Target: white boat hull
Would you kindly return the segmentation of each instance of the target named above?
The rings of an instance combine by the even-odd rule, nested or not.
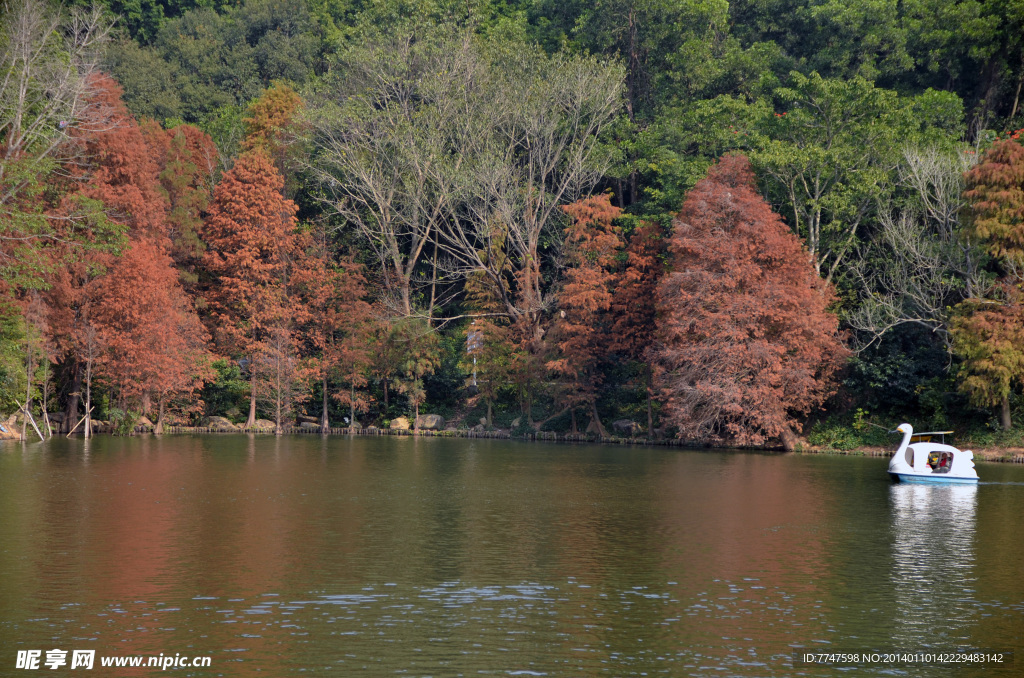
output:
[[[960,477],[936,474],[897,473],[895,472],[888,473],[892,479],[897,482],[908,483],[933,484],[976,484],[980,480],[976,477]]]

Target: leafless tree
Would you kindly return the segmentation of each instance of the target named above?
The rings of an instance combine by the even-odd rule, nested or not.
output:
[[[421,284],[434,286],[439,274],[456,280],[480,271],[492,284],[510,318],[535,317],[544,307],[540,262],[543,238],[559,220],[559,208],[591,190],[608,166],[598,137],[621,105],[622,69],[587,57],[548,56],[536,47],[516,42],[488,42],[454,28],[439,27],[434,33],[399,33],[354,51],[345,61],[334,82],[311,106],[317,156],[311,167],[327,188],[328,200],[336,212],[356,224],[378,255],[387,285],[394,293],[396,310],[405,315],[413,314],[417,267],[428,251],[432,257],[430,273]]]
[[[465,171],[459,220],[442,222],[442,240],[460,276],[480,271],[489,281],[513,321],[524,319],[534,323],[547,304],[541,272],[542,240],[558,241],[553,227],[560,222],[560,208],[589,193],[607,169],[609,160],[598,137],[622,105],[622,68],[590,58],[563,55],[547,56],[538,50],[512,44],[493,47],[489,54],[489,77],[484,95],[486,104],[476,107],[484,114],[478,126],[467,125],[466,147],[475,146],[475,158]]]
[[[45,172],[61,147],[67,143],[73,129],[87,119],[96,124],[96,118],[87,116],[92,75],[97,72],[100,46],[107,39],[111,26],[98,5],[88,10],[73,8],[65,13],[54,10],[41,0],[16,0],[0,8],[0,225],[4,239],[31,236],[16,228],[18,196]]]
[[[327,202],[336,212],[357,226],[377,255],[388,290],[394,293],[395,310],[402,315],[413,314],[415,288],[422,283],[414,273],[431,243],[435,245],[440,221],[452,219],[454,190],[448,182],[457,175],[466,155],[452,145],[452,130],[466,113],[459,108],[465,90],[472,87],[480,66],[470,36],[416,35],[411,28],[352,50],[343,60],[336,77],[310,106],[317,156],[311,167],[327,189]]]
[[[898,208],[891,205],[880,208],[878,233],[871,245],[863,250],[853,269],[862,291],[861,303],[849,319],[851,326],[861,332],[864,346],[874,343],[890,330],[900,325],[917,324],[939,334],[948,349],[950,308],[963,299],[981,296],[985,289],[985,276],[979,265],[983,255],[977,246],[964,236],[960,227],[960,218],[966,205],[963,198],[964,174],[976,161],[976,155],[935,148],[906,148],[899,171],[900,183],[912,195],[910,204]]]

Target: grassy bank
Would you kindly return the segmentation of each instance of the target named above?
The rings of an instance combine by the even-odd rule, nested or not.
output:
[[[815,454],[846,454],[870,456],[889,456],[900,444],[900,435],[890,433],[883,427],[854,419],[850,421],[825,420],[814,424],[806,434],[801,452]],[[961,429],[955,426],[941,427],[922,427],[921,431],[936,430],[953,430],[953,434],[947,437],[946,442],[959,448],[973,451],[977,460],[1024,463],[1024,429],[1013,428],[1007,431],[989,425],[983,426],[966,424]]]

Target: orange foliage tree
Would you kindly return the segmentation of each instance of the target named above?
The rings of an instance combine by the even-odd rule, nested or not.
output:
[[[992,298],[967,300],[958,307],[959,315],[954,318],[951,330],[954,350],[963,361],[959,370],[959,389],[967,394],[973,404],[980,407],[1000,406],[1000,423],[1005,430],[1011,429],[1010,395],[1014,387],[1024,381],[1024,312],[1021,289],[1021,267],[1024,263],[1024,146],[1011,138],[998,141],[989,148],[980,163],[967,172],[965,197],[970,201],[968,216],[968,232],[983,243],[1006,274],[990,291]]]
[[[663,229],[658,223],[642,223],[633,230],[625,249],[625,259],[615,281],[610,308],[611,319],[610,338],[610,350],[643,366],[647,407],[647,431],[651,431],[653,427],[653,355],[654,336],[656,325],[656,290],[664,269],[663,260],[666,242]]]
[[[663,397],[666,423],[677,428],[679,437],[697,441],[760,444],[779,437],[788,449],[795,444],[794,429],[800,429],[796,416],[807,413],[833,392],[833,378],[847,354],[838,334],[838,320],[828,309],[833,291],[815,273],[806,249],[757,192],[748,158],[739,154],[723,157],[691,191],[675,221],[670,245],[670,268],[658,286],[659,338],[655,379]]]
[[[250,376],[250,408],[246,426],[255,425],[257,398],[269,391],[273,395],[279,420],[291,402],[291,384],[300,376],[295,354],[297,343],[296,326],[305,320],[304,310],[291,288],[296,261],[301,259],[303,247],[296,229],[296,205],[282,195],[283,179],[268,156],[258,149],[241,155],[231,170],[225,173],[216,187],[205,226],[208,248],[204,261],[207,268],[215,277],[207,293],[215,337],[221,347],[234,356],[248,360]]]
[[[990,300],[968,300],[958,306],[959,315],[953,318],[951,330],[954,351],[962,360],[959,370],[959,389],[967,395],[972,404],[981,407],[999,406],[1001,427],[1006,431],[1012,427],[1010,397],[1013,387],[1024,382],[1024,312],[1020,287],[1003,281],[994,287],[1000,299]]]
[[[128,399],[147,401],[152,395],[159,404],[155,433],[162,432],[166,404],[173,398],[192,396],[213,374],[207,349],[208,335],[198,318],[189,299],[181,288],[171,259],[160,246],[145,238],[136,241],[112,266],[108,274],[101,279],[96,296],[95,322],[105,341],[98,365],[97,376],[111,386],[123,408]]]
[[[245,126],[246,135],[240,144],[243,151],[263,150],[272,160],[285,180],[284,194],[293,197],[298,187],[293,175],[299,166],[303,148],[300,142],[300,117],[304,104],[299,94],[287,83],[275,81],[265,90],[261,96],[249,104],[243,122]]]
[[[325,432],[330,428],[328,409],[329,380],[335,379],[344,385],[333,394],[334,399],[349,407],[349,426],[355,426],[357,410],[364,410],[369,402],[357,394],[357,389],[367,385],[364,370],[370,361],[368,346],[371,316],[371,307],[365,300],[367,292],[362,266],[350,260],[335,260],[326,230],[322,228],[312,233],[304,264],[296,272],[296,279],[309,312],[309,321],[306,328],[307,340],[314,353],[311,366],[322,387],[321,431]]]
[[[582,199],[562,209],[573,219],[566,232],[565,256],[570,265],[565,274],[565,280],[556,297],[557,314],[548,337],[557,355],[545,365],[560,379],[558,399],[572,414],[573,432],[576,432],[575,410],[583,405],[589,412],[591,420],[587,430],[603,436],[607,435],[596,409],[597,389],[603,378],[597,364],[608,352],[607,313],[611,306],[616,275],[611,271],[622,243],[613,221],[622,214],[620,209],[612,205],[608,193]]]
[[[969,228],[971,234],[983,241],[991,254],[997,258],[1011,260],[1017,264],[1024,263],[1024,146],[1012,139],[1005,139],[996,142],[985,154],[981,162],[967,172],[965,197],[970,201]]]
[[[205,248],[202,238],[202,217],[210,202],[218,159],[217,149],[209,135],[193,126],[185,124],[166,130],[153,120],[143,121],[141,127],[159,172],[159,183],[168,203],[166,216],[167,232],[171,246],[170,254],[181,271],[183,281],[191,286],[196,280],[198,266]]]
[[[104,205],[107,217],[125,225],[133,235],[165,235],[167,231],[167,203],[157,180],[159,169],[153,158],[141,129],[121,100],[122,89],[114,80],[104,75],[96,75],[93,84],[93,103],[88,124],[80,126],[83,132],[79,138],[86,163],[70,171],[79,181],[79,193],[67,196],[65,206],[77,197],[99,201]]]
[[[72,390],[65,422],[71,424],[76,417],[81,365],[85,366],[87,410],[93,375],[107,383],[120,407],[137,406],[146,414],[154,396],[159,406],[157,429],[161,429],[167,404],[174,398],[192,395],[209,374],[206,346],[207,336],[180,284],[168,252],[181,221],[178,217],[186,191],[175,190],[176,182],[195,176],[197,171],[187,173],[179,158],[191,137],[193,146],[203,149],[203,134],[197,130],[165,133],[151,122],[141,128],[120,101],[120,87],[107,77],[95,78],[95,100],[89,110],[96,119],[81,126],[78,141],[85,161],[74,167],[69,179],[77,188],[64,196],[60,208],[65,214],[80,208],[83,203],[97,203],[108,219],[122,227],[131,245],[120,258],[115,247],[81,250],[72,256],[72,263],[53,275],[49,295],[51,310],[50,326],[58,333],[55,344],[64,348],[64,360],[72,364]],[[170,182],[171,190],[161,185],[160,176]],[[191,205],[192,218],[201,207]]]
[[[151,156],[139,126],[121,101],[121,89],[114,81],[102,74],[92,77],[92,95],[87,118],[73,132],[73,141],[78,149],[78,162],[68,165],[62,196],[52,213],[53,219],[73,221],[84,212],[98,213],[103,216],[88,219],[83,227],[92,246],[87,248],[72,247],[60,258],[68,263],[55,270],[48,280],[47,300],[50,311],[49,325],[58,357],[70,374],[65,424],[77,422],[82,380],[84,376],[88,411],[93,370],[106,337],[97,323],[96,312],[103,283],[101,277],[115,261],[126,234],[132,238],[164,238],[166,233],[166,202],[157,182],[158,169]]]

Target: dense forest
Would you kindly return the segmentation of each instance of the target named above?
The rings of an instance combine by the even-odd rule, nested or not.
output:
[[[100,5],[12,0],[0,14],[0,410],[28,409],[56,430],[94,419],[126,432],[144,415],[157,428],[223,417],[243,427],[303,422],[310,426],[387,426],[396,418],[440,413],[451,426],[562,431],[677,437],[704,444],[854,446],[907,419],[919,428],[961,426],[998,441],[1017,440],[1013,419],[1024,406],[1024,149],[1017,141],[1024,122],[1024,0],[735,0],[467,0],[110,0]]]

